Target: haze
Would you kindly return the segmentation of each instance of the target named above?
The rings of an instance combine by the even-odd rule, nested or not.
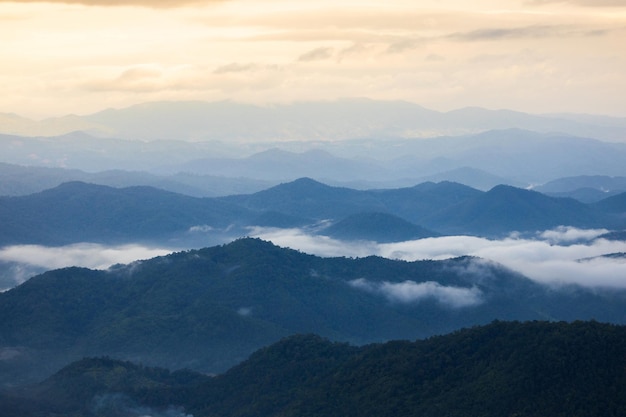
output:
[[[35,118],[80,114],[157,100],[229,100],[259,104],[355,97],[404,100],[442,111],[469,106],[509,109],[532,113],[571,112],[626,116],[626,55],[622,44],[626,36],[626,1],[606,1],[452,1],[345,1],[289,2],[282,0],[183,1],[134,0],[129,2],[70,0],[42,3],[30,1],[0,1],[0,55],[4,64],[0,78],[0,111]]]

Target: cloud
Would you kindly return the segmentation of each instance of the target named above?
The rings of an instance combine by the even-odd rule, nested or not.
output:
[[[212,72],[215,74],[237,73],[253,71],[259,67],[255,64],[251,63],[247,64],[232,63],[224,65],[217,68]]]
[[[300,229],[283,229],[273,228],[255,227],[249,229],[249,235],[253,237],[258,237],[264,240],[270,241],[279,246],[297,249],[307,253],[325,257],[343,256],[350,257],[363,257],[378,253],[377,244],[373,242],[361,242],[357,245],[323,236],[309,234],[305,231]]]
[[[456,256],[467,255],[476,256],[494,261],[523,274],[534,281],[553,286],[573,284],[589,287],[620,288],[626,290],[626,262],[620,258],[606,258],[601,255],[626,252],[626,242],[599,239],[563,245],[539,238],[535,239],[509,238],[501,240],[492,240],[463,236],[447,237],[385,245],[381,245],[381,255],[408,260],[427,259],[444,259]],[[569,230],[570,235],[584,235],[582,231],[578,233]],[[580,261],[582,260],[592,258],[588,261]]]
[[[193,5],[216,3],[224,2],[225,0],[150,0],[46,0],[47,3],[76,4],[86,6],[104,6],[108,7],[113,6],[136,6],[154,8],[172,8],[183,7]],[[0,3],[5,3],[9,2],[14,3],[41,3],[43,0],[0,0]]]
[[[334,52],[333,48],[325,47],[321,47],[312,50],[298,57],[297,62],[307,62],[324,60],[332,58]]]
[[[575,5],[589,7],[626,7],[626,0],[532,0],[524,3],[531,5],[540,5],[558,3]]]
[[[406,304],[417,303],[428,299],[432,299],[445,306],[453,308],[458,308],[474,306],[482,303],[482,294],[480,290],[474,287],[468,288],[444,286],[436,282],[431,281],[418,283],[413,281],[408,280],[400,283],[393,283],[385,281],[380,283],[376,283],[363,279],[358,279],[349,282],[352,287],[372,293],[376,293],[382,295],[390,301]]]
[[[558,244],[592,240],[610,231],[603,229],[579,229],[572,227],[561,226],[555,229],[542,232],[539,236],[543,239],[553,244]]]
[[[620,253],[626,253],[626,241],[612,241],[597,238],[604,230],[583,230],[572,228],[559,228],[541,233],[531,238],[524,238],[513,236],[499,240],[493,240],[471,236],[449,236],[394,243],[380,244],[373,242],[347,242],[335,240],[324,236],[312,236],[301,230],[295,229],[286,230],[257,228],[252,231],[251,235],[274,242],[275,244],[300,250],[320,256],[337,256],[360,257],[376,255],[392,259],[411,261],[428,259],[441,260],[464,256],[474,256],[498,263],[539,283],[556,287],[570,284],[574,284],[589,288],[611,288],[626,289],[626,257],[607,257],[602,255]],[[475,274],[482,273],[476,269]]]
[[[58,247],[49,247],[37,245],[18,245],[5,247],[0,249],[0,261],[18,263],[48,269],[56,269],[71,266],[80,266],[95,269],[105,269],[116,263],[129,263],[141,259],[147,259],[172,253],[172,249],[158,248],[152,248],[139,245],[106,246],[102,245],[82,243]]]
[[[533,25],[524,27],[510,28],[495,28],[479,29],[467,32],[454,33],[447,36],[450,40],[467,41],[493,41],[519,39],[573,36],[600,36],[608,33],[608,30],[595,30],[583,29],[572,26],[540,25]]]

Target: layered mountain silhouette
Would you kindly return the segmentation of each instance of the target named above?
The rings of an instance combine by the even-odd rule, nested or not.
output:
[[[402,240],[407,237],[422,237],[443,234],[469,234],[488,237],[505,235],[512,232],[532,232],[563,226],[594,228],[622,229],[626,227],[624,193],[588,205],[572,199],[551,197],[536,192],[508,186],[497,186],[486,193],[457,183],[423,183],[413,187],[379,190],[361,190],[329,186],[308,178],[303,178],[255,193],[216,198],[196,198],[149,187],[115,188],[78,182],[66,183],[58,187],[26,196],[0,197],[0,220],[3,224],[0,234],[0,244],[39,244],[56,245],[83,242],[119,243],[140,241],[167,243],[187,247],[185,241],[219,235],[223,239],[246,235],[246,226],[301,227],[329,220],[336,225],[328,231],[340,238],[339,221],[351,229],[346,238],[370,237],[382,241]],[[397,222],[401,220],[412,224],[412,233],[396,234],[392,230],[402,228]],[[387,215],[387,221],[363,221],[368,212]],[[193,231],[211,232],[201,236]]]
[[[70,182],[46,191],[26,196],[10,197],[0,197],[0,217],[3,227],[0,238],[0,244],[34,243],[55,245],[79,242],[118,242],[166,240],[185,232],[195,225],[210,225],[215,228],[224,228],[236,221],[246,220],[247,210],[219,200],[194,198],[149,187],[132,187],[119,189],[110,187],[79,182]]]
[[[558,417],[617,416],[626,411],[626,365],[623,353],[626,348],[626,327],[590,322],[559,323],[537,322],[498,322],[466,329],[442,336],[416,341],[396,341],[359,347],[333,342],[315,335],[297,335],[286,338],[256,352],[244,362],[221,375],[212,377],[188,371],[170,371],[107,358],[86,358],[71,364],[30,389],[0,395],[0,417],[32,417],[51,414],[111,417],[120,415],[215,416],[328,416],[439,415],[456,416],[479,415],[488,417],[549,415]]]
[[[324,235],[343,240],[366,240],[385,243],[390,242],[413,240],[431,237],[439,236],[439,234],[406,221],[396,216],[386,213],[373,212],[369,213],[361,213],[352,215],[329,226],[318,232]]]
[[[143,103],[120,109],[110,109],[84,116],[65,116],[36,122],[16,115],[0,114],[5,133],[20,134],[27,136],[49,136],[70,133],[78,130],[91,132],[100,136],[145,140],[181,139],[198,141],[213,138],[224,140],[266,140],[273,137],[282,140],[335,140],[366,137],[416,137],[438,134],[462,134],[494,129],[523,128],[541,132],[562,132],[618,140],[623,138],[626,122],[620,118],[586,116],[582,115],[536,115],[508,110],[491,110],[475,107],[464,108],[446,112],[433,111],[416,104],[403,101],[384,101],[361,98],[346,98],[333,101],[316,101],[260,106],[229,101],[205,102],[196,101],[158,102]]]
[[[220,179],[269,183],[288,182],[307,175],[328,183],[359,188],[395,188],[426,181],[456,181],[485,191],[499,183],[523,187],[540,185],[559,178],[578,176],[625,176],[626,144],[598,140],[592,131],[586,135],[579,130],[568,134],[532,130],[532,126],[504,127],[475,133],[475,128],[455,136],[434,132],[427,138],[403,137],[402,133],[347,136],[344,140],[317,140],[314,133],[301,141],[295,137],[280,139],[283,134],[262,133],[264,129],[256,130],[249,125],[238,122],[246,131],[263,137],[250,142],[241,137],[225,139],[216,134],[184,141],[184,134],[174,135],[167,134],[167,140],[143,140],[142,134],[126,139],[108,135],[103,137],[79,131],[51,137],[34,137],[0,134],[0,162],[37,167],[77,169],[91,173],[112,170],[137,171],[167,177],[159,181],[167,185],[170,180],[182,182],[180,187],[194,185],[189,191],[196,192],[198,185],[188,181],[168,178],[180,174],[206,176],[215,183]],[[155,178],[142,178],[129,173],[129,177],[142,182],[128,185],[154,185]],[[149,129],[168,117],[152,119]],[[90,180],[84,177],[69,178],[73,180]],[[157,130],[166,133],[170,127]]]
[[[461,327],[487,323],[493,320],[557,320],[594,319],[623,323],[626,295],[618,290],[605,294],[571,286],[561,291],[545,287],[494,263],[474,258],[461,258],[444,261],[403,262],[376,257],[358,258],[322,258],[279,247],[257,239],[241,239],[227,245],[187,251],[103,270],[68,268],[46,272],[0,295],[0,347],[7,357],[0,364],[3,383],[38,379],[72,361],[87,356],[103,355],[176,369],[185,367],[211,373],[221,372],[244,359],[254,350],[294,333],[314,333],[336,340],[360,344],[395,339],[413,339],[448,332]]]

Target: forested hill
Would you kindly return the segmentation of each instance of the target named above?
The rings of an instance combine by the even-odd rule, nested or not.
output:
[[[488,325],[461,330],[450,334],[417,341],[395,341],[358,347],[332,342],[314,335],[299,335],[286,338],[253,354],[248,360],[217,377],[210,377],[185,371],[173,372],[107,359],[85,359],[69,366],[30,390],[1,398],[0,417],[38,417],[55,415],[113,417],[129,415],[216,417],[238,416],[243,417],[411,416],[554,417],[614,417],[626,415],[626,327],[592,322],[494,322]]]
[[[361,344],[396,339],[415,339],[448,332],[459,328],[488,323],[494,320],[582,320],[591,319],[626,324],[626,291],[595,292],[575,287],[557,289],[544,286],[492,262],[469,257],[438,261],[405,262],[377,257],[356,258],[322,258],[279,247],[263,240],[246,238],[225,245],[181,252],[127,265],[119,265],[105,271],[80,268],[68,268],[46,272],[0,295],[0,347],[7,357],[0,362],[0,384],[33,381],[48,376],[66,364],[86,356],[108,356],[176,369],[185,367],[208,373],[222,372],[245,359],[252,352],[291,334],[314,333],[333,340]]]

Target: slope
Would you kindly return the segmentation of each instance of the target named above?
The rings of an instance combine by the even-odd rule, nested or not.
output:
[[[11,353],[0,365],[3,382],[30,380],[48,374],[65,363],[86,356],[110,355],[118,358],[174,368],[188,367],[205,372],[222,371],[243,359],[254,350],[292,333],[316,333],[334,340],[364,343],[400,338],[423,337],[498,319],[596,319],[625,323],[626,298],[622,292],[590,292],[572,287],[562,291],[546,288],[496,264],[473,258],[461,258],[444,261],[405,262],[373,257],[356,259],[340,258],[321,258],[286,249],[255,239],[241,239],[227,245],[177,253],[103,271],[74,268],[50,271],[0,295],[0,349]]]
[[[0,197],[0,221],[3,225],[0,235],[0,245],[28,243],[55,245],[89,241],[94,242],[123,242],[147,240],[165,240],[185,234],[191,227],[198,225],[208,225],[217,229],[224,228],[246,218],[247,211],[236,206],[212,199],[203,199],[190,197],[149,187],[130,187],[121,189],[79,182],[70,182],[42,192],[26,196],[12,197]]]
[[[425,220],[423,224],[440,231],[453,234],[470,234],[486,236],[501,236],[515,231],[522,232],[531,232],[550,229],[563,225],[585,228],[599,227],[613,222],[591,207],[572,199],[549,197],[537,192],[502,185],[496,187],[468,202],[451,207]]]
[[[334,343],[314,335],[295,335],[255,352],[248,360],[215,378],[184,371],[172,372],[162,369],[148,368],[106,358],[86,359],[73,363],[30,390],[0,396],[0,415],[29,417],[49,414],[112,417],[120,415],[193,415],[197,417],[247,416],[351,416],[424,415],[460,417],[470,415],[531,417],[544,414],[557,417],[620,416],[626,412],[626,328],[597,322],[550,323],[546,322],[493,322],[488,325],[465,329],[449,334],[415,342],[397,341],[358,347]]]

